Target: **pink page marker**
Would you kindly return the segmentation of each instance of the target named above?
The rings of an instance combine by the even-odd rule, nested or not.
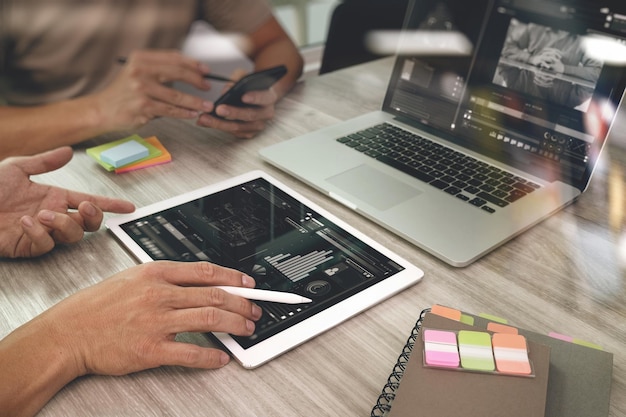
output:
[[[457,344],[456,336],[455,332],[426,329],[424,332],[424,339],[425,345],[424,349],[425,355],[425,362],[427,365],[434,366],[454,368],[458,367],[460,362]]]

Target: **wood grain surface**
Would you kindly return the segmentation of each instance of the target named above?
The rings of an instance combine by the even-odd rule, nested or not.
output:
[[[39,176],[35,180],[82,191],[128,198],[139,207],[255,169],[263,169],[426,271],[423,281],[255,370],[246,370],[234,362],[220,370],[212,371],[165,367],[120,377],[88,376],[75,380],[50,401],[41,412],[40,416],[343,416],[368,416],[421,310],[437,302],[475,313],[485,312],[508,318],[511,324],[543,332],[556,331],[599,344],[615,355],[610,411],[611,417],[626,416],[626,276],[625,183],[626,150],[609,144],[590,187],[577,202],[468,267],[459,269],[449,266],[259,159],[258,149],[380,107],[393,61],[385,59],[308,79],[296,86],[292,93],[279,103],[275,120],[254,140],[240,140],[216,131],[196,127],[193,123],[164,119],[155,120],[137,131],[142,136],[156,135],[173,155],[172,163],[119,175],[105,171],[84,153],[86,148],[126,136],[122,133],[103,136],[75,147],[75,156],[69,165],[55,172]],[[72,293],[136,263],[103,227],[77,244],[56,249],[50,254],[33,260],[0,261],[0,337]],[[179,339],[203,345],[212,343],[202,334],[181,334]],[[621,129],[614,132],[620,141]]]

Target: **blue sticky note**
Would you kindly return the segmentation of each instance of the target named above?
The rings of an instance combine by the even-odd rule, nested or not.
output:
[[[134,140],[130,140],[121,144],[108,149],[100,154],[101,160],[117,168],[118,167],[124,166],[148,156],[149,152],[148,148]]]

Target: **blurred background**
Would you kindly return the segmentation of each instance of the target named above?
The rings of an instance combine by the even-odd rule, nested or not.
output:
[[[305,76],[315,74],[319,69],[325,41],[332,12],[340,0],[270,0],[276,16],[285,29],[300,48],[305,59]]]

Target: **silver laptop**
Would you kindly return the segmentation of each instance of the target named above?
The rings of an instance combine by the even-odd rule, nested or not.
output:
[[[587,187],[622,98],[626,81],[626,63],[620,62],[626,42],[626,4],[615,1],[481,0],[416,0],[409,6],[395,64],[381,111],[377,111],[265,148],[261,152],[261,157],[455,267],[467,265],[574,201]]]

